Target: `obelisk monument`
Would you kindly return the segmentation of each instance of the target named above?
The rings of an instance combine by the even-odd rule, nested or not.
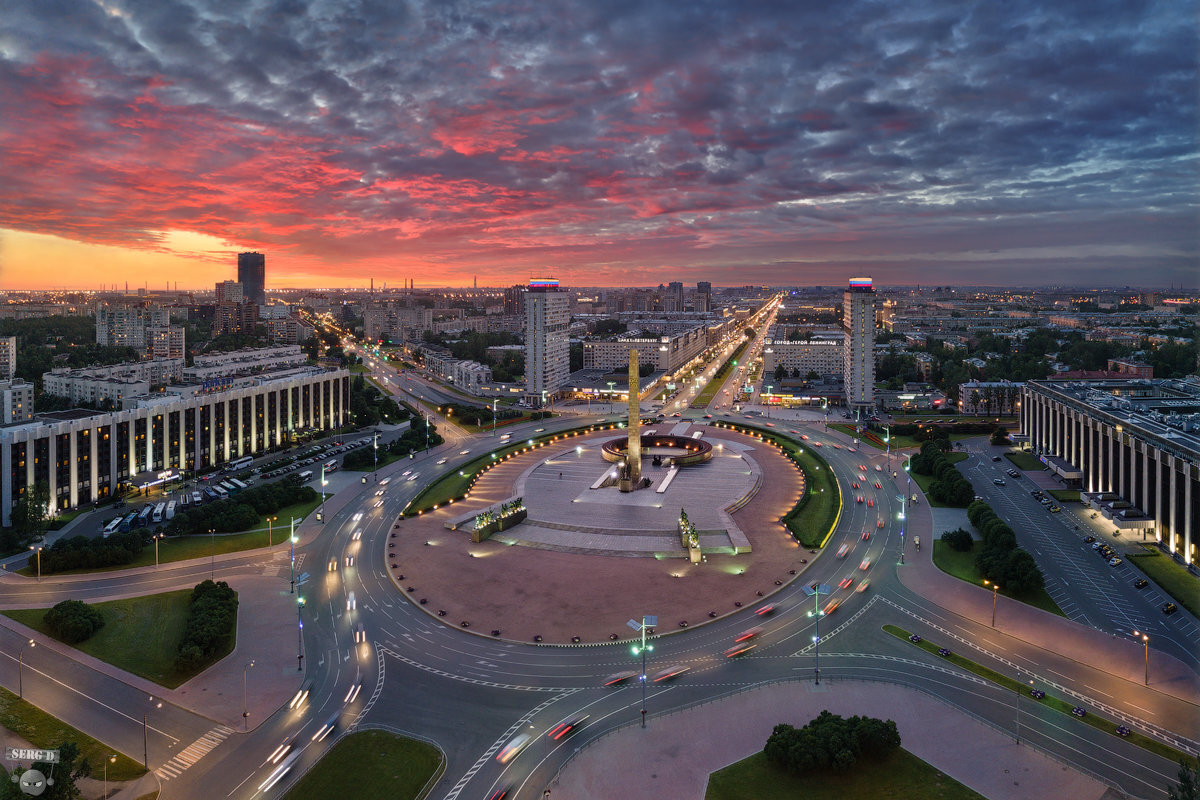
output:
[[[627,471],[631,488],[636,488],[641,478],[640,422],[640,402],[639,398],[640,380],[638,360],[638,350],[630,348],[629,352],[628,371],[628,394],[629,398],[628,419]]]

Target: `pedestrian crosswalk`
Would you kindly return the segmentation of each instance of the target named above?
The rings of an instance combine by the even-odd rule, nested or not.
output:
[[[218,725],[206,733],[163,765],[155,770],[155,774],[164,781],[177,777],[223,741],[234,732],[232,728],[222,725]]]

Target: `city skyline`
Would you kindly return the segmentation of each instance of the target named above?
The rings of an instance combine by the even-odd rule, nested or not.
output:
[[[9,178],[0,189],[0,286],[9,289],[182,285],[199,288],[236,277],[237,252],[259,251],[267,255],[266,288],[376,285],[505,286],[549,274],[575,286],[652,286],[662,282],[838,286],[850,275],[871,274],[879,285],[1006,285],[1123,286],[1196,288],[1196,35],[1177,21],[1195,15],[1194,1],[1129,6],[1064,3],[966,7],[933,1],[886,9],[857,2],[830,8],[734,3],[567,5],[556,11],[500,3],[381,5],[350,16],[316,2],[299,13],[198,3],[17,4],[0,33],[0,162]]]

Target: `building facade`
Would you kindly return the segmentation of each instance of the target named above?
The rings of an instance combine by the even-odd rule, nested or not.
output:
[[[829,334],[816,334],[808,340],[783,341],[769,338],[764,344],[763,355],[763,381],[773,379],[778,366],[782,366],[789,376],[804,378],[813,372],[820,376],[841,374],[844,366],[844,336],[839,333]]]
[[[17,338],[13,335],[8,337],[0,337],[0,380],[11,380],[15,375],[17,360]]]
[[[116,305],[96,304],[96,340],[98,345],[116,347],[120,346],[133,348],[139,351],[146,351],[148,346],[148,329],[153,328],[167,328],[170,323],[169,311],[156,306],[121,304]]]
[[[1029,381],[1023,387],[1020,411],[1022,431],[1032,449],[1048,467],[1066,480],[1079,485],[1086,501],[1118,526],[1142,528],[1185,564],[1195,564],[1194,528],[1200,504],[1200,382],[1194,376],[1186,381],[1113,379],[1094,381]]]
[[[30,421],[33,417],[34,403],[34,388],[32,384],[22,380],[2,380],[0,384],[0,425],[8,425]]]
[[[843,330],[845,334],[843,352],[843,375],[847,408],[856,412],[868,412],[875,406],[874,393],[875,359],[874,354],[875,294],[871,278],[851,278],[843,296]]]
[[[238,254],[237,273],[237,282],[242,284],[244,300],[261,305],[266,305],[265,290],[265,255],[256,252]]]
[[[526,338],[526,379],[525,402],[532,407],[539,407],[548,402],[558,389],[565,384],[569,375],[569,344],[568,333],[570,314],[570,294],[559,288],[557,280],[531,280],[525,296]]]
[[[215,284],[215,293],[216,303],[240,303],[244,302],[244,288],[242,284],[236,281],[225,281]]]
[[[110,496],[121,485],[135,483],[138,476],[172,470],[203,471],[243,456],[256,455],[283,444],[297,430],[338,428],[346,423],[349,404],[349,371],[310,369],[278,377],[265,376],[253,386],[192,396],[170,394],[145,398],[135,407],[112,413],[52,412],[26,424],[0,429],[0,513],[3,525],[9,525],[13,501],[37,482],[49,486],[51,514]]]
[[[197,355],[193,360],[193,365],[182,371],[183,380],[191,382],[202,382],[228,376],[244,375],[264,371],[294,368],[305,364],[308,358],[299,345],[282,345],[273,347],[251,348]]]
[[[628,363],[630,350],[637,350],[639,364],[653,364],[655,371],[670,373],[675,371],[703,352],[707,346],[706,326],[693,324],[690,329],[669,335],[647,336],[636,333],[611,340],[587,341],[583,342],[583,369],[624,369]]]

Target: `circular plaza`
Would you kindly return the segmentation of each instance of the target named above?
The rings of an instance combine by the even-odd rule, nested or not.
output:
[[[465,500],[395,523],[387,544],[388,570],[402,593],[448,625],[516,641],[554,643],[595,642],[630,636],[624,621],[644,614],[659,616],[658,634],[690,627],[759,602],[802,572],[808,557],[780,521],[803,493],[803,475],[776,447],[743,433],[685,422],[665,423],[665,430],[643,430],[642,473],[646,487],[623,492],[617,482],[618,465],[605,459],[604,447],[620,434],[612,429],[560,439],[511,457],[482,474]],[[518,506],[524,506],[519,521],[483,536],[472,534],[481,513],[497,515]],[[708,457],[695,463],[671,463],[681,452],[704,452]]]

